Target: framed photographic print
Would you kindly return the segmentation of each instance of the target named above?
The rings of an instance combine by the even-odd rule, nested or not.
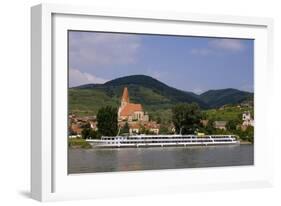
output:
[[[76,7],[48,4],[32,7],[32,37],[32,149],[31,154],[32,170],[31,193],[33,198],[42,201],[66,199],[74,199],[141,194],[251,187],[263,187],[272,185],[273,133],[270,129],[269,119],[271,99],[268,91],[272,85],[272,19],[263,18],[216,16],[175,13],[154,13],[143,11],[133,11]]]

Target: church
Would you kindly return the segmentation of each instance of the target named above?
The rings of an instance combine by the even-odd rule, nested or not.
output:
[[[118,120],[121,121],[126,121],[130,122],[135,121],[147,122],[149,121],[149,117],[148,115],[144,113],[143,108],[141,104],[130,103],[128,88],[126,86],[123,91],[123,94],[121,100],[121,104],[118,110]]]
[[[141,104],[131,103],[130,101],[128,89],[129,88],[125,87],[121,98],[121,104],[118,110],[118,118],[119,126],[123,127],[127,121],[129,128],[129,133],[132,134],[137,134],[142,133],[144,129],[154,134],[158,134],[160,125],[158,124],[154,121],[150,121],[148,115],[144,110]]]

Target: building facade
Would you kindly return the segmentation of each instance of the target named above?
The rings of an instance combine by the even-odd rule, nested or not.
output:
[[[213,126],[214,128],[219,129],[226,130],[226,127],[227,121],[214,121]]]
[[[242,125],[247,127],[250,126],[254,126],[254,121],[252,117],[251,118],[251,114],[248,110],[247,112],[244,112],[242,116],[243,123],[242,124]]]

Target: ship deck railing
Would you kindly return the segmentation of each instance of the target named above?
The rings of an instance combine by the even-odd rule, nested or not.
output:
[[[110,137],[104,136],[100,139],[91,139],[85,140],[91,143],[97,144],[110,145],[174,145],[178,144],[182,145],[205,144],[220,144],[237,143],[239,142],[236,137],[235,135],[206,135],[202,136],[190,135],[134,135],[130,136],[118,136]]]

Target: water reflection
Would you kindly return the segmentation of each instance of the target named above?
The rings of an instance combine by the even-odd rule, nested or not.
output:
[[[123,171],[148,170],[159,169],[191,168],[203,167],[226,166],[249,165],[253,165],[254,158],[253,157],[253,145],[230,145],[230,146],[190,147],[140,148],[127,148],[105,149],[92,149],[88,150],[78,149],[69,149],[68,167],[69,173],[87,173],[100,172]]]

